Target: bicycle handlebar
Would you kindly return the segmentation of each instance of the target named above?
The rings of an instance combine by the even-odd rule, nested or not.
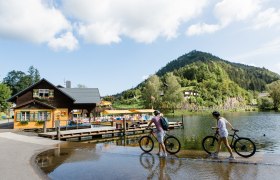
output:
[[[211,129],[219,131],[217,130],[220,128],[216,127],[211,127]],[[231,130],[236,132],[240,132],[238,131],[240,130],[232,128]]]

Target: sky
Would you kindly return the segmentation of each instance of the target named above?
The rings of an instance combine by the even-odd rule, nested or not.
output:
[[[101,96],[112,95],[134,87],[163,67],[169,62],[193,50],[197,50],[207,52],[231,62],[236,62],[259,67],[264,67],[280,75],[280,0],[101,0],[0,0],[0,82],[12,70],[27,72],[29,67],[33,66],[39,70],[41,77],[46,79],[55,85],[65,85],[65,81],[71,81],[72,88],[80,84],[90,88],[99,88]]]

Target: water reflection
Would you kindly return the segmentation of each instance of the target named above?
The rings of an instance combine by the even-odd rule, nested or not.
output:
[[[143,168],[147,170],[147,179],[154,179],[167,180],[172,179],[171,177],[176,175],[176,174],[180,169],[182,164],[182,160],[177,158],[159,158],[158,156],[148,153],[142,153],[140,156],[139,161]]]
[[[67,142],[69,143],[65,143],[59,144],[53,149],[48,150],[39,154],[35,159],[36,164],[47,174],[51,172],[55,169],[60,165],[69,161],[71,162],[75,161],[90,160],[96,158],[98,158],[98,156],[88,156],[91,152],[96,150],[96,144],[86,144],[71,142]]]
[[[118,146],[113,142],[106,142],[97,144],[85,143],[72,144],[72,143],[63,144],[59,147],[41,154],[36,159],[37,163],[45,173],[47,173],[50,179],[68,179],[138,179],[221,179],[268,179],[280,176],[280,166],[274,166],[232,163],[228,162],[216,162],[199,159],[196,160],[192,158],[188,159],[178,157],[169,154],[167,158],[159,158],[154,152],[151,154],[142,152],[139,147]]]

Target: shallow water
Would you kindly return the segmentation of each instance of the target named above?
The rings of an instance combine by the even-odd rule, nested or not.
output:
[[[44,152],[37,157],[36,161],[39,166],[51,179],[272,179],[280,175],[280,166],[278,158],[280,151],[280,131],[279,133],[280,122],[279,113],[229,113],[224,115],[233,125],[235,128],[240,129],[239,135],[251,138],[257,145],[257,163],[231,163],[228,161],[218,162],[214,162],[206,158],[195,153],[184,158],[179,158],[173,155],[169,155],[166,159],[160,158],[156,155],[156,149],[151,154],[143,153],[138,146],[138,140],[141,136],[131,139],[129,138],[98,143],[92,143],[91,141],[77,142],[70,142],[62,144],[52,150]],[[183,151],[192,152],[201,152],[205,155],[201,150],[201,141],[205,136],[213,133],[210,127],[215,126],[215,121],[209,116],[192,115],[184,118],[184,129],[177,129],[170,132],[180,139],[183,146]],[[180,117],[176,118],[169,117],[169,121],[177,121],[182,119]],[[253,162],[255,158],[251,158]]]
[[[78,148],[75,144],[70,143],[62,145],[58,148],[44,152],[37,157],[38,164],[42,169],[52,179],[66,180],[73,179],[147,179],[247,179],[271,179],[280,175],[280,164],[267,165],[266,163],[261,163],[257,164],[253,163],[231,163],[227,160],[223,162],[214,162],[201,159],[183,158],[177,158],[176,156],[170,155],[166,158],[159,158],[154,150],[151,154],[147,153],[143,153],[138,147],[116,146],[113,142],[107,143],[100,143],[95,146],[87,145]]]

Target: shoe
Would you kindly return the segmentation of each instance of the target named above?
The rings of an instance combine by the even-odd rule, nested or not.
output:
[[[164,153],[160,155],[160,157],[165,158],[167,157],[167,153]]]
[[[218,153],[214,152],[216,153],[211,153],[211,157],[214,158],[218,158]]]
[[[228,159],[231,160],[235,160],[235,157],[233,156],[229,156]]]
[[[161,154],[163,153],[159,152],[155,155],[157,155],[161,157],[163,155]]]

